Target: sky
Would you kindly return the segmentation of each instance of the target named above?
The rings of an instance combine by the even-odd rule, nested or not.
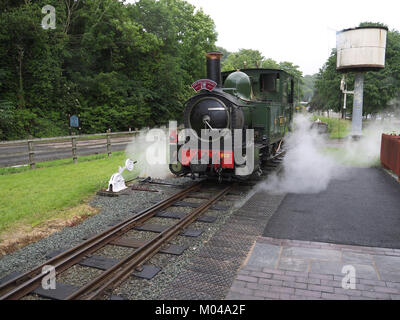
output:
[[[391,29],[400,30],[400,0],[298,0],[185,0],[201,9],[214,20],[218,37],[217,45],[223,47],[229,51],[234,52],[241,48],[260,50],[265,58],[271,58],[279,62],[284,61],[289,61],[299,66],[304,75],[317,73],[329,57],[332,49],[336,47],[336,31],[358,26],[360,22],[368,21],[385,23]],[[132,0],[126,2],[136,2]]]

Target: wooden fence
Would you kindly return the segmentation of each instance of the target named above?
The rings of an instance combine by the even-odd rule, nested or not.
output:
[[[58,137],[44,138],[32,138],[24,140],[4,141],[0,141],[0,166],[5,166],[6,160],[15,157],[23,158],[28,156],[28,163],[31,169],[35,168],[38,154],[39,155],[61,152],[66,154],[68,149],[75,164],[78,160],[78,148],[99,148],[104,147],[104,151],[109,157],[112,153],[111,148],[113,144],[113,138],[116,139],[119,135],[121,138],[132,135],[135,135],[140,132],[135,128],[135,131],[115,132],[108,131],[104,133],[85,135],[75,135]],[[65,159],[69,156],[51,156],[51,155],[41,160],[42,161],[61,159]],[[21,164],[26,164],[26,160],[15,161],[9,160],[10,165]],[[48,149],[45,148],[46,142],[53,142]],[[83,140],[84,144],[79,145],[79,141],[82,141]],[[123,144],[124,142],[119,141],[114,143]],[[1,165],[1,160],[3,160],[3,165]],[[95,152],[96,154],[101,152]]]
[[[382,134],[381,147],[381,151],[380,158],[382,166],[393,171],[398,177],[400,182],[400,136]]]

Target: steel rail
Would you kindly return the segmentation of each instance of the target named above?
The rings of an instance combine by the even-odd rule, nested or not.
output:
[[[167,199],[160,202],[140,212],[135,216],[124,221],[110,228],[99,234],[94,236],[82,243],[64,252],[16,278],[9,280],[0,286],[0,300],[12,300],[19,299],[31,292],[40,285],[42,278],[48,274],[42,272],[42,268],[47,265],[52,265],[55,269],[57,274],[61,273],[75,264],[82,260],[85,256],[94,252],[116,239],[120,237],[129,230],[154,216],[157,211],[164,209],[170,206],[175,202],[180,200],[185,197],[190,193],[200,188],[203,182],[199,182],[175,194]]]
[[[99,297],[107,290],[113,289],[130,276],[133,270],[143,264],[160,251],[161,248],[181,231],[195,220],[199,215],[203,213],[215,203],[227,194],[235,185],[230,185],[208,200],[195,209],[185,217],[179,220],[179,222],[156,236],[141,247],[137,249],[131,254],[120,262],[104,272],[87,284],[76,291],[66,298],[68,300],[78,299],[91,300]]]

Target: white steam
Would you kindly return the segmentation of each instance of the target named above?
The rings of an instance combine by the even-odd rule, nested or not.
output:
[[[317,193],[325,190],[332,179],[345,177],[347,171],[350,166],[363,167],[370,167],[379,164],[381,137],[382,133],[389,133],[395,131],[399,132],[400,127],[398,122],[390,122],[374,121],[367,124],[363,132],[363,137],[359,140],[354,140],[349,137],[341,143],[334,145],[328,138],[318,134],[316,129],[311,129],[311,121],[303,115],[296,114],[294,118],[294,128],[293,132],[289,133],[285,140],[285,147],[287,151],[282,164],[283,169],[281,174],[273,173],[268,177],[266,181],[260,184],[256,187],[256,191],[267,191],[271,193]],[[334,149],[330,151],[327,149]]]
[[[168,129],[164,128],[158,128],[149,130],[147,129],[141,130],[138,135],[134,136],[133,138],[126,148],[126,153],[129,158],[137,162],[135,165],[137,172],[140,177],[145,177],[149,176],[153,178],[157,178],[161,179],[172,176],[171,172],[169,171],[168,160]]]
[[[334,160],[320,151],[324,144],[324,138],[318,134],[317,129],[311,129],[311,121],[301,114],[294,117],[294,128],[293,132],[289,133],[285,141],[285,147],[287,151],[283,161],[283,170],[282,174],[272,173],[268,178],[266,182],[260,184],[257,188],[274,193],[284,193],[288,192],[295,193],[316,193],[327,188],[338,167]]]
[[[390,122],[378,120],[374,120],[365,125],[363,132],[363,136],[360,141],[355,141],[349,138],[345,143],[343,148],[345,149],[343,161],[346,163],[364,167],[370,167],[379,163],[381,142],[382,133],[389,133],[397,131],[398,134],[400,129],[400,125],[397,121]]]

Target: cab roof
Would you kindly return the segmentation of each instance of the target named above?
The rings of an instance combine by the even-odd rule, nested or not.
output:
[[[237,69],[229,71],[225,71],[221,73],[224,74],[222,75],[227,74],[234,72],[239,71],[246,73],[246,71],[258,71],[263,72],[261,71],[277,72],[281,72],[285,73],[290,76],[290,74],[286,71],[282,69],[278,69],[260,68],[248,68],[244,69]]]

